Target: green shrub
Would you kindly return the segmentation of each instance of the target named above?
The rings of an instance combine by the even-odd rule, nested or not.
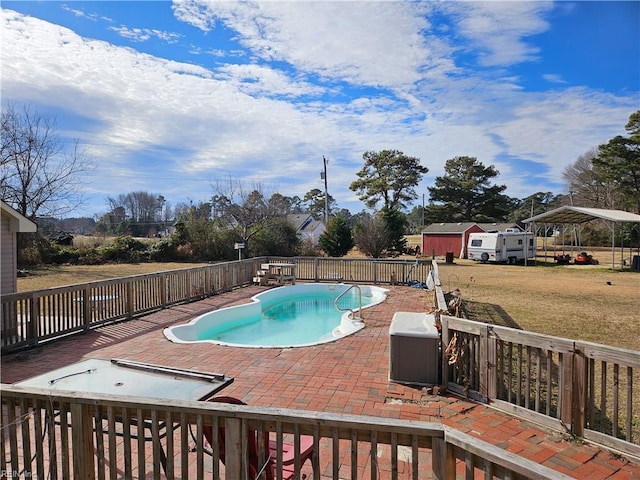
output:
[[[118,237],[110,244],[99,249],[99,253],[105,261],[110,262],[134,262],[134,263],[147,260],[149,257],[147,250],[147,245],[140,241],[128,236],[124,236],[122,237]]]
[[[50,258],[48,263],[55,264],[77,264],[80,257],[80,253],[78,249],[73,247],[63,246],[53,244],[53,252]]]
[[[177,253],[177,247],[170,237],[168,238],[164,238],[150,245],[148,249],[148,253],[150,260],[155,261],[164,262],[173,261],[178,258]]]
[[[51,263],[56,254],[55,245],[47,238],[37,233],[18,233],[17,265],[20,267],[38,265]]]

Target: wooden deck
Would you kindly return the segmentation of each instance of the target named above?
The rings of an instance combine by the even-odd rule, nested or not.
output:
[[[265,288],[252,286],[186,304],[177,305],[128,321],[96,328],[71,337],[40,345],[32,349],[3,356],[1,378],[3,383],[12,383],[85,358],[122,358],[169,366],[206,371],[218,371],[236,379],[223,393],[240,398],[252,407],[303,410],[311,413],[375,416],[384,423],[396,420],[433,422],[466,434],[506,451],[574,478],[602,479],[609,478],[640,478],[640,464],[588,443],[572,441],[571,436],[538,425],[530,421],[448,393],[435,394],[432,390],[411,387],[389,382],[389,324],[395,311],[426,311],[432,309],[432,294],[405,286],[391,286],[388,301],[365,311],[366,328],[338,341],[313,347],[286,349],[250,349],[204,344],[192,345],[172,344],[162,335],[163,328],[186,322],[205,312],[244,302]],[[395,467],[384,454],[376,466],[380,478],[433,478],[429,464],[431,457],[422,460],[418,477],[414,475],[410,456],[398,458]],[[344,468],[339,470],[340,478],[371,478],[371,467],[374,463],[368,453],[364,453],[355,468],[344,459]],[[329,443],[322,442],[326,452],[320,454],[320,478],[334,478],[335,465]],[[194,473],[187,478],[197,478],[198,454],[192,453],[184,458]],[[456,468],[461,479],[469,467],[460,459]]]

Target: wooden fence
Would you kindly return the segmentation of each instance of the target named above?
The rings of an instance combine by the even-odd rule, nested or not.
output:
[[[343,281],[391,284],[409,281],[426,281],[431,263],[427,261],[408,261],[380,259],[354,259],[297,257],[291,258],[257,257],[239,261],[218,263],[199,267],[132,276],[36,291],[14,293],[1,296],[1,321],[2,353],[35,345],[41,342],[96,327],[108,322],[131,319],[154,310],[166,308],[175,304],[194,301],[235,288],[250,285],[262,263],[282,261],[297,264],[297,279],[303,281]]]
[[[560,338],[472,321],[440,314],[442,326],[442,381],[451,391],[485,402],[511,413],[640,457],[640,353],[634,351]],[[83,330],[111,321],[123,320],[180,302],[191,301],[250,283],[261,263],[285,261],[296,264],[298,281],[343,281],[383,283],[425,282],[430,274],[436,279],[435,300],[441,312],[447,311],[446,300],[437,279],[437,263],[389,260],[310,258],[305,257],[287,258],[259,258],[195,268],[95,282],[34,292],[26,292],[2,296],[3,352]]]
[[[640,457],[640,352],[598,344],[561,338],[463,319],[447,315],[439,315],[442,326],[442,382],[451,391],[561,431]],[[436,302],[441,312],[448,311],[442,290],[439,285],[436,289]],[[437,264],[433,273],[437,278]]]
[[[268,408],[262,408],[206,402],[164,400],[71,392],[65,393],[3,384],[0,468],[6,477],[66,479],[119,478],[248,479],[248,431],[269,432],[276,445],[276,475],[282,472],[282,447],[285,437],[296,445],[302,435],[312,435],[314,447],[310,465],[300,466],[300,457],[296,456],[293,467],[298,479],[304,467],[314,480],[330,475],[333,479],[397,479],[402,471],[402,478],[454,480],[459,474],[465,478],[534,479],[570,479],[555,471],[437,423]],[[224,468],[220,464],[220,447],[216,434],[208,446],[203,440],[204,426],[211,426],[215,432],[223,426],[225,444],[237,446],[225,450]],[[258,466],[266,462],[267,443],[260,439],[258,446]]]

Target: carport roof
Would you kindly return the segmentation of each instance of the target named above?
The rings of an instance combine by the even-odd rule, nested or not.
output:
[[[612,210],[571,206],[564,206],[527,219],[523,220],[524,224],[533,222],[537,223],[558,224],[578,224],[587,222],[596,219],[602,219],[614,222],[625,222],[640,223],[640,216],[629,212],[618,210]]]
[[[463,233],[475,225],[478,226],[478,224],[474,222],[461,222],[459,223],[435,223],[423,228],[422,233],[435,234],[452,234]]]

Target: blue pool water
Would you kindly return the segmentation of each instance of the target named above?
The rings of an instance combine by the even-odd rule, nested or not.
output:
[[[358,330],[364,326],[359,317],[365,313],[356,313],[356,319],[335,308],[334,302],[338,295],[348,289],[350,285],[303,284],[276,288],[254,296],[251,304],[236,306],[208,313],[187,324],[166,329],[164,333],[171,341],[181,343],[204,342],[251,347],[283,347],[304,346],[327,342],[341,338]],[[360,286],[363,309],[384,300],[386,290],[378,287]],[[359,310],[359,292],[357,288],[352,288],[339,301],[339,308]]]
[[[334,329],[339,326],[344,312],[337,310],[334,306],[335,295],[331,292],[302,295],[294,298],[281,300],[271,305],[264,306],[261,314],[223,324],[204,331],[197,336],[199,340],[214,338],[226,343],[257,345],[267,344],[274,345],[288,345],[313,343],[327,336],[331,336]],[[353,296],[342,297],[339,303],[340,308],[358,309],[358,299]],[[362,301],[364,307],[370,303],[371,298],[364,297]]]

